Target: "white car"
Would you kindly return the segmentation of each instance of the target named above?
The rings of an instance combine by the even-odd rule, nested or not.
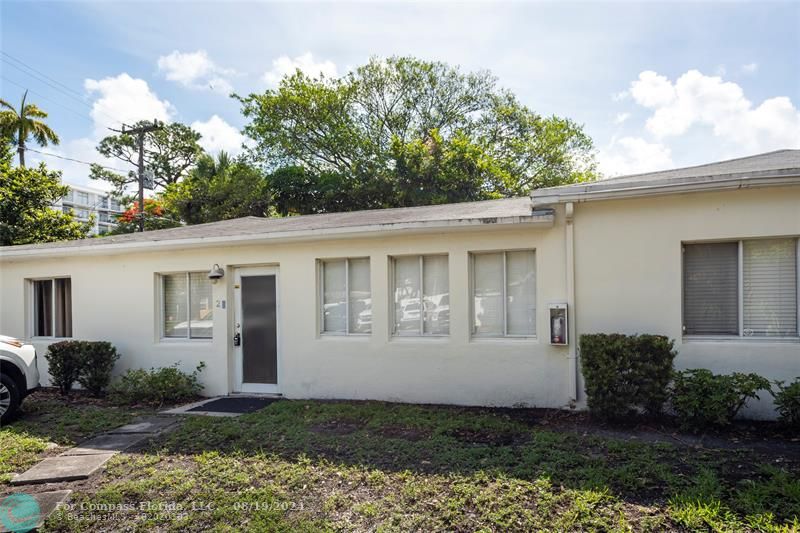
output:
[[[12,419],[25,396],[39,387],[39,376],[36,351],[34,347],[14,338],[0,335],[0,425]]]

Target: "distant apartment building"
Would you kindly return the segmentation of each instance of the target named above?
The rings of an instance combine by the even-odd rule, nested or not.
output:
[[[105,191],[88,187],[65,183],[70,188],[69,192],[54,206],[66,212],[73,210],[77,219],[84,222],[89,221],[94,214],[93,226],[90,235],[103,235],[116,226],[116,216],[123,212],[118,201]]]

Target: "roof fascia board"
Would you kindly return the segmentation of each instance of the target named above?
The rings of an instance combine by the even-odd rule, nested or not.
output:
[[[4,250],[0,247],[0,262],[8,262],[33,258],[46,258],[76,255],[112,255],[138,251],[151,252],[204,247],[267,243],[289,243],[325,239],[347,239],[367,237],[373,237],[377,234],[389,235],[434,233],[446,230],[488,229],[499,226],[524,225],[529,227],[548,228],[554,226],[554,214],[550,213],[528,216],[467,219],[438,221],[413,222],[305,230],[295,230],[234,236],[202,237],[156,241],[146,241],[128,242],[100,245],[37,248],[21,250]]]
[[[566,202],[581,202],[598,200],[619,199],[696,192],[708,192],[750,188],[757,188],[800,185],[800,175],[795,171],[790,174],[766,178],[762,177],[728,177],[721,179],[709,179],[705,181],[689,181],[685,178],[671,182],[666,181],[659,183],[635,182],[620,184],[608,183],[609,186],[592,190],[588,188],[580,188],[574,192],[566,190],[556,191],[549,193],[542,191],[533,193],[532,200],[534,206],[543,206]]]

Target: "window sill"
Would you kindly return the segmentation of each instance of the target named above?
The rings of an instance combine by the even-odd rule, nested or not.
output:
[[[539,344],[539,339],[535,336],[485,336],[487,337],[479,336],[470,336],[470,342],[479,343],[496,343],[500,342],[523,343]]]
[[[212,344],[214,339],[196,338],[165,338],[159,338],[156,342],[156,344]]]
[[[367,339],[371,338],[372,334],[370,333],[357,334],[353,333],[347,334],[344,333],[340,334],[328,332],[322,332],[318,334],[318,339],[333,339],[354,340],[358,339],[360,340]]]
[[[450,339],[450,335],[390,335],[390,342],[448,342]]]
[[[735,343],[764,344],[793,344],[800,343],[800,337],[749,337],[733,336],[707,335],[685,335],[681,338],[683,343]]]
[[[34,336],[36,337],[31,337],[26,340],[33,342],[45,342],[52,341],[57,342],[74,340],[74,337],[56,337]]]

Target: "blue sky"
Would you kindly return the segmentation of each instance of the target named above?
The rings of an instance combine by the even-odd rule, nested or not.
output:
[[[594,140],[602,168],[609,175],[681,166],[800,145],[800,3],[651,3],[523,3],[309,3],[207,2],[20,2],[4,0],[1,6],[2,51],[74,91],[71,97],[20,70],[8,55],[0,63],[2,98],[17,102],[23,86],[34,92],[30,97],[50,113],[50,123],[62,136],[62,145],[45,150],[70,158],[97,161],[93,146],[114,122],[154,117],[196,125],[209,150],[234,149],[242,142],[238,131],[244,124],[237,104],[224,93],[230,88],[242,94],[269,89],[282,72],[294,67],[340,75],[372,56],[409,55],[445,61],[468,70],[489,69],[529,107],[542,114],[565,115],[582,124]],[[87,166],[47,157],[49,165],[64,169],[66,181],[85,183]]]

